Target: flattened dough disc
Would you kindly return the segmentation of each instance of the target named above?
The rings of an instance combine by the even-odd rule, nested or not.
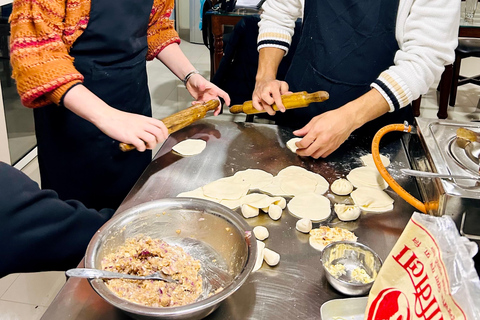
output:
[[[247,194],[249,187],[248,183],[235,182],[230,176],[226,178],[222,178],[212,182],[202,187],[204,195],[208,197],[224,200],[226,199],[229,200],[239,199]]]
[[[172,150],[179,154],[183,156],[190,156],[195,155],[200,153],[205,149],[206,145],[206,141],[199,139],[187,139],[178,143],[174,146],[173,145]]]
[[[309,219],[314,222],[318,222],[322,221],[326,219],[330,216],[331,212],[331,208],[329,199],[321,195],[311,192],[312,193],[307,193],[296,196],[287,204],[287,208],[292,215],[300,219],[305,218]]]
[[[347,178],[356,188],[363,187],[376,187],[382,189],[382,190],[388,187],[388,185],[376,168],[364,166],[365,167],[359,167],[352,170],[350,172],[347,176]]]

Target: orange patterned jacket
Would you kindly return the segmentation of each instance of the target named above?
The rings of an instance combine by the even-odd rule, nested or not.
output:
[[[10,17],[11,32],[10,43],[10,56],[13,72],[12,77],[16,80],[17,88],[23,105],[34,108],[53,103],[59,104],[62,97],[71,86],[83,81],[83,76],[74,68],[73,59],[69,54],[70,47],[86,28],[89,20],[90,6],[91,0],[14,0],[12,13]],[[174,0],[154,0],[147,33],[148,49],[147,60],[153,60],[168,44],[181,42],[174,28],[174,22],[169,19],[174,5]]]

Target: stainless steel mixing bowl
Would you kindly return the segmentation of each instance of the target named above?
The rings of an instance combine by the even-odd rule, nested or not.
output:
[[[170,244],[180,246],[194,258],[200,260],[203,283],[203,291],[197,302],[177,307],[150,307],[133,303],[118,297],[108,289],[103,280],[91,279],[90,284],[97,293],[108,302],[137,319],[201,319],[215,310],[223,300],[232,294],[244,283],[254,267],[257,248],[255,239],[252,238],[251,228],[241,216],[222,205],[206,200],[187,198],[174,198],[155,201],[142,204],[117,214],[96,232],[87,249],[85,259],[85,267],[101,269],[101,262],[104,256],[112,252],[125,243],[126,239],[141,235],[162,239]]]
[[[356,242],[340,241],[331,243],[323,249],[321,261],[328,281],[333,287],[344,294],[354,296],[367,294],[371,288],[376,277],[382,265],[382,260],[372,249],[367,246]],[[357,268],[362,268],[373,281],[366,283],[360,282],[352,276],[352,271]],[[345,266],[345,273],[336,275],[332,274],[331,266]]]

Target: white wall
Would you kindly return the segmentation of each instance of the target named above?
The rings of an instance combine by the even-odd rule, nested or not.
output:
[[[8,139],[5,115],[1,85],[0,86],[0,161],[7,162],[5,163],[11,164],[10,154],[9,150]]]
[[[190,0],[176,0],[176,8],[178,11],[178,19],[177,24],[179,29],[189,29],[190,26],[189,19]]]

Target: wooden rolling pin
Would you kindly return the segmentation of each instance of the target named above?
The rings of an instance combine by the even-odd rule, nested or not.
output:
[[[329,96],[328,92],[324,91],[318,91],[310,94],[305,91],[299,92],[281,96],[284,105],[286,109],[292,109],[296,108],[307,107],[310,103],[315,102],[321,102],[327,100]],[[247,101],[240,105],[234,105],[230,108],[230,112],[234,114],[240,113],[251,114],[263,113],[266,111],[259,111],[253,107],[252,101]],[[275,103],[272,106],[274,111],[278,111],[278,108]]]
[[[219,101],[215,99],[209,101],[202,104],[197,104],[178,112],[167,117],[161,120],[167,128],[169,134],[177,131],[191,124],[196,121],[201,119],[205,117],[206,113],[211,110],[215,110],[219,105]],[[135,146],[125,143],[119,143],[120,150],[124,152],[134,150]]]

